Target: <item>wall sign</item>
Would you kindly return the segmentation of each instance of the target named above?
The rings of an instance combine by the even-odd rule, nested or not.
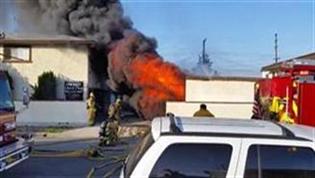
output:
[[[74,101],[83,100],[84,87],[83,87],[84,85],[82,81],[65,81],[64,86],[64,91],[66,100],[70,100]]]

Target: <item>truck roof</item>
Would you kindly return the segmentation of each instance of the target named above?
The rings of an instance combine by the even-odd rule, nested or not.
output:
[[[315,139],[315,128],[313,127],[298,125],[292,125],[282,124],[274,122],[262,120],[242,119],[229,119],[200,117],[196,118],[192,117],[161,117],[153,120],[152,123],[152,127],[151,131],[154,139],[158,139],[161,135],[181,135],[212,136],[210,135],[217,136],[240,137],[270,138],[289,139],[305,140],[314,141]]]

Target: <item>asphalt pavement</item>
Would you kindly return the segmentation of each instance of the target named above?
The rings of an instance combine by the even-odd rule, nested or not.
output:
[[[85,150],[92,147],[97,145],[98,140],[94,139],[89,140],[81,140],[65,142],[52,142],[54,143],[45,142],[45,144],[39,144],[34,146],[34,152],[32,156],[27,160],[12,168],[7,171],[0,173],[0,178],[86,178],[92,168],[108,162],[103,160],[92,159],[86,156],[58,156],[58,152],[75,152],[75,150]],[[121,143],[113,147],[106,147],[105,157],[109,156],[107,157],[126,155],[134,146],[138,142],[139,138],[125,138],[121,140]],[[117,164],[98,169],[95,172],[94,177],[102,177],[117,166],[119,165]],[[119,173],[117,173],[111,177],[118,177]]]

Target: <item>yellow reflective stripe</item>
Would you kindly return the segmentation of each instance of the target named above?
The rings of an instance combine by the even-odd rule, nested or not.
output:
[[[270,111],[273,112],[277,113],[281,110],[280,105],[280,101],[281,101],[280,97],[273,97],[272,102],[269,108]]]
[[[292,109],[296,117],[298,116],[298,107],[295,101],[293,101],[292,104]]]
[[[284,114],[281,114],[280,118],[280,122],[291,124],[294,124],[294,119],[290,118],[288,114],[286,113],[282,113]]]

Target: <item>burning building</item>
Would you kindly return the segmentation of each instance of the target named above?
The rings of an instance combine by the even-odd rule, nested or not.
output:
[[[155,52],[156,44],[154,40],[147,38],[143,35],[135,31],[130,31],[125,33],[125,38],[119,41],[113,48],[109,55],[109,63],[108,67],[109,79],[109,85],[113,90],[128,96],[129,102],[137,111],[143,119],[151,119],[156,116],[162,116],[165,112],[165,104],[167,100],[176,101],[180,101],[184,100],[185,90],[185,77],[182,71],[173,64],[163,61],[161,57]]]
[[[25,3],[15,1],[15,6],[19,9],[17,17],[17,23],[24,32],[30,31],[40,33],[54,33],[83,38],[94,42],[89,48],[89,61],[86,67],[90,68],[89,77],[90,89],[97,92],[97,98],[104,98],[108,87],[114,92],[124,96],[125,101],[135,108],[141,118],[148,119],[165,114],[165,103],[167,100],[176,101],[184,99],[184,79],[185,77],[183,72],[173,64],[163,61],[162,57],[156,52],[157,44],[155,40],[147,37],[133,28],[131,20],[125,16],[120,2],[116,0],[32,0]]]

